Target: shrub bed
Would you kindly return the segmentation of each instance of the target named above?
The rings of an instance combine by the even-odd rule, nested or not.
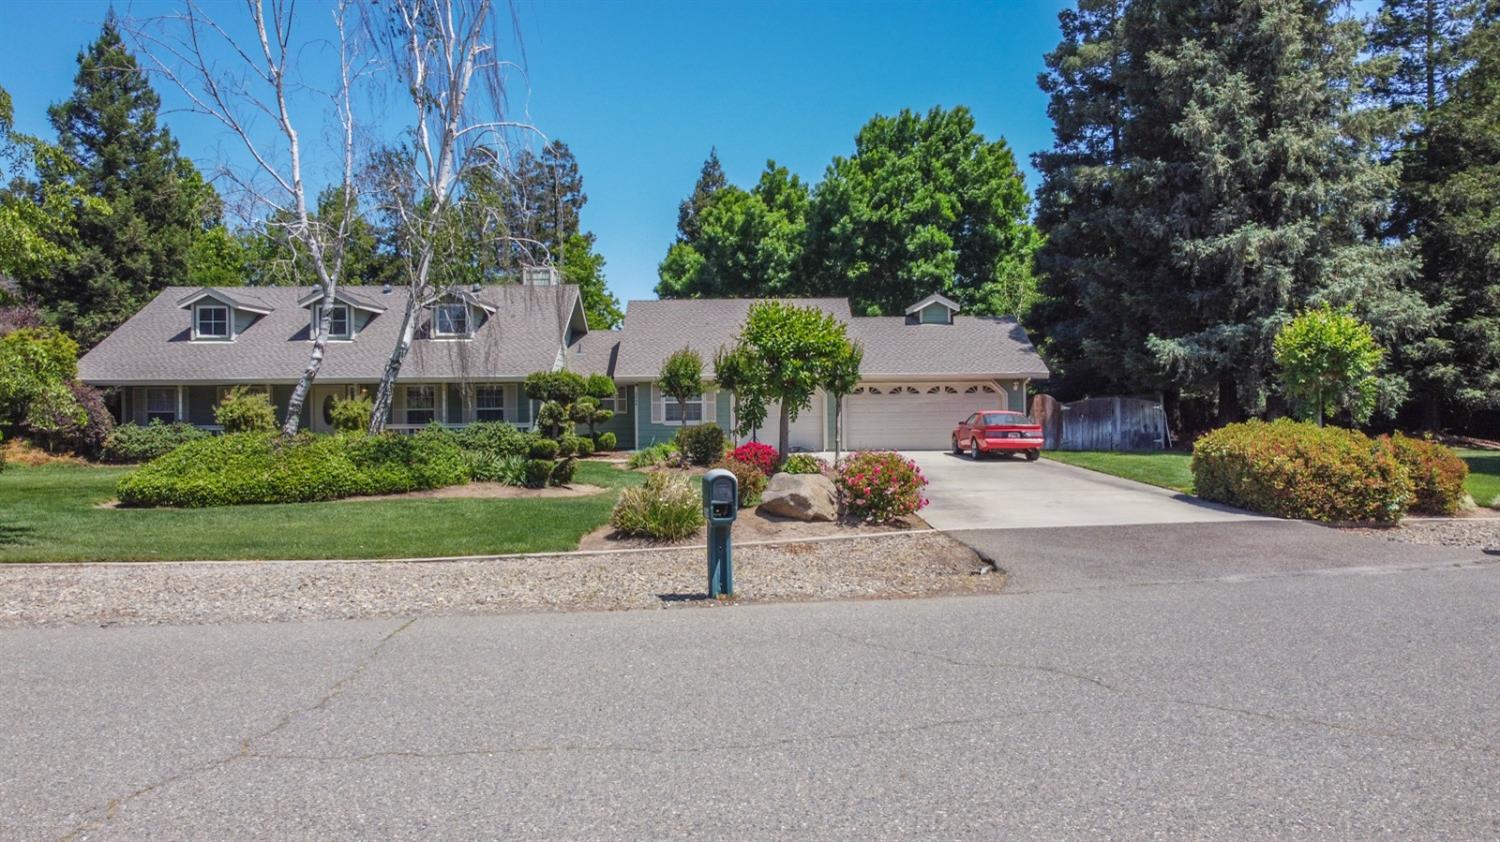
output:
[[[767,444],[755,440],[741,444],[730,452],[729,457],[744,462],[752,464],[767,476],[775,472],[780,456],[775,448]]]
[[[633,452],[627,459],[627,467],[632,469],[655,466],[669,462],[677,456],[677,448],[675,443],[663,442]]]
[[[818,457],[804,453],[796,453],[788,456],[781,467],[782,471],[791,474],[827,474],[832,469],[828,462]]]
[[[679,540],[693,535],[704,523],[701,494],[698,484],[685,477],[662,473],[649,475],[644,485],[623,490],[611,515],[610,524],[624,535],[666,541]]]
[[[123,477],[116,486],[121,503],[134,506],[202,507],[245,504],[310,502],[358,495],[400,493],[463,483],[469,476],[464,454],[451,435],[435,429],[408,436],[388,434],[378,436],[302,434],[289,439],[258,433],[229,434],[193,440]]]
[[[1356,431],[1282,419],[1269,423],[1254,421],[1228,425],[1200,437],[1195,444],[1191,465],[1196,493],[1203,498],[1277,516],[1325,521],[1393,522],[1399,519],[1412,495],[1412,481],[1391,448]]]
[[[126,424],[117,426],[105,440],[101,455],[104,461],[116,463],[144,463],[158,458],[189,442],[207,438],[210,434],[189,424],[181,422],[166,425],[156,419],[146,425]]]
[[[1405,468],[1413,487],[1413,495],[1407,508],[1411,511],[1434,515],[1452,515],[1461,511],[1467,498],[1465,487],[1470,467],[1451,449],[1434,441],[1408,437],[1397,433],[1386,440],[1397,461]]]
[[[834,479],[847,514],[867,522],[888,523],[916,512],[929,503],[923,490],[928,482],[916,463],[893,452],[872,452],[854,453],[838,466]]]

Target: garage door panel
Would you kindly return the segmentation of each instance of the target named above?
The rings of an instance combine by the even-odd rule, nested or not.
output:
[[[993,383],[957,382],[953,383],[912,383],[864,384],[846,399],[845,447],[850,450],[875,449],[935,450],[949,448],[952,428],[971,413],[983,409],[1004,408],[1004,394]]]

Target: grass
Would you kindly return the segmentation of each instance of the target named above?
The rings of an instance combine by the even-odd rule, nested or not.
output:
[[[1148,452],[1052,451],[1045,451],[1044,456],[1048,459],[1160,487],[1191,494],[1193,481],[1189,466],[1191,454],[1172,451]]]
[[[607,522],[619,488],[639,483],[644,477],[601,462],[580,462],[574,482],[605,486],[610,491],[588,497],[513,499],[418,499],[227,507],[195,510],[98,508],[98,504],[114,498],[114,482],[130,469],[72,465],[8,466],[0,475],[0,562],[253,559],[386,558],[575,550],[582,535]]]
[[[1500,451],[1468,449],[1458,449],[1458,454],[1469,465],[1470,473],[1465,488],[1480,506],[1487,506],[1494,504],[1500,497]]]
[[[1120,452],[1046,451],[1045,457],[1052,460],[1181,492],[1191,493],[1193,483],[1190,467],[1190,454],[1179,452]],[[1500,452],[1459,448],[1456,453],[1469,465],[1471,473],[1466,484],[1467,490],[1480,506],[1490,506],[1500,497]]]

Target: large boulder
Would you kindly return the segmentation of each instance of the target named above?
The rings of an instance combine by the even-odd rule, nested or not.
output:
[[[760,510],[768,514],[786,517],[804,521],[835,521],[839,515],[835,488],[831,480],[819,474],[798,474],[778,473],[773,475],[762,495]]]

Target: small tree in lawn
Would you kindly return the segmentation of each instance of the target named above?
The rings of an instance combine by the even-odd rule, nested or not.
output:
[[[839,461],[842,430],[841,420],[843,399],[858,386],[863,356],[863,346],[856,342],[850,342],[831,360],[824,384],[825,390],[834,397],[834,463]]]
[[[738,436],[751,436],[754,440],[768,413],[764,393],[764,374],[757,358],[743,347],[737,346],[732,348],[721,347],[716,353],[714,360],[714,378],[719,387],[730,391],[734,402],[735,431]]]
[[[1320,427],[1329,411],[1346,410],[1355,423],[1363,423],[1370,418],[1376,406],[1378,389],[1376,371],[1384,356],[1369,326],[1344,310],[1335,310],[1325,304],[1318,308],[1304,311],[1280,329],[1273,343],[1275,359],[1281,370],[1281,382],[1295,412],[1305,418],[1313,418]]]
[[[680,418],[683,426],[687,426],[687,402],[701,396],[703,392],[703,365],[701,357],[697,352],[686,347],[668,356],[663,364],[658,376],[658,386],[664,394],[676,400],[680,408]]]
[[[779,301],[767,301],[752,305],[740,335],[739,345],[741,352],[751,356],[762,373],[764,399],[778,401],[780,405],[778,453],[788,453],[790,422],[809,406],[817,388],[826,387],[830,372],[840,358],[847,354],[850,345],[844,324],[826,312],[812,307],[802,307]]]

